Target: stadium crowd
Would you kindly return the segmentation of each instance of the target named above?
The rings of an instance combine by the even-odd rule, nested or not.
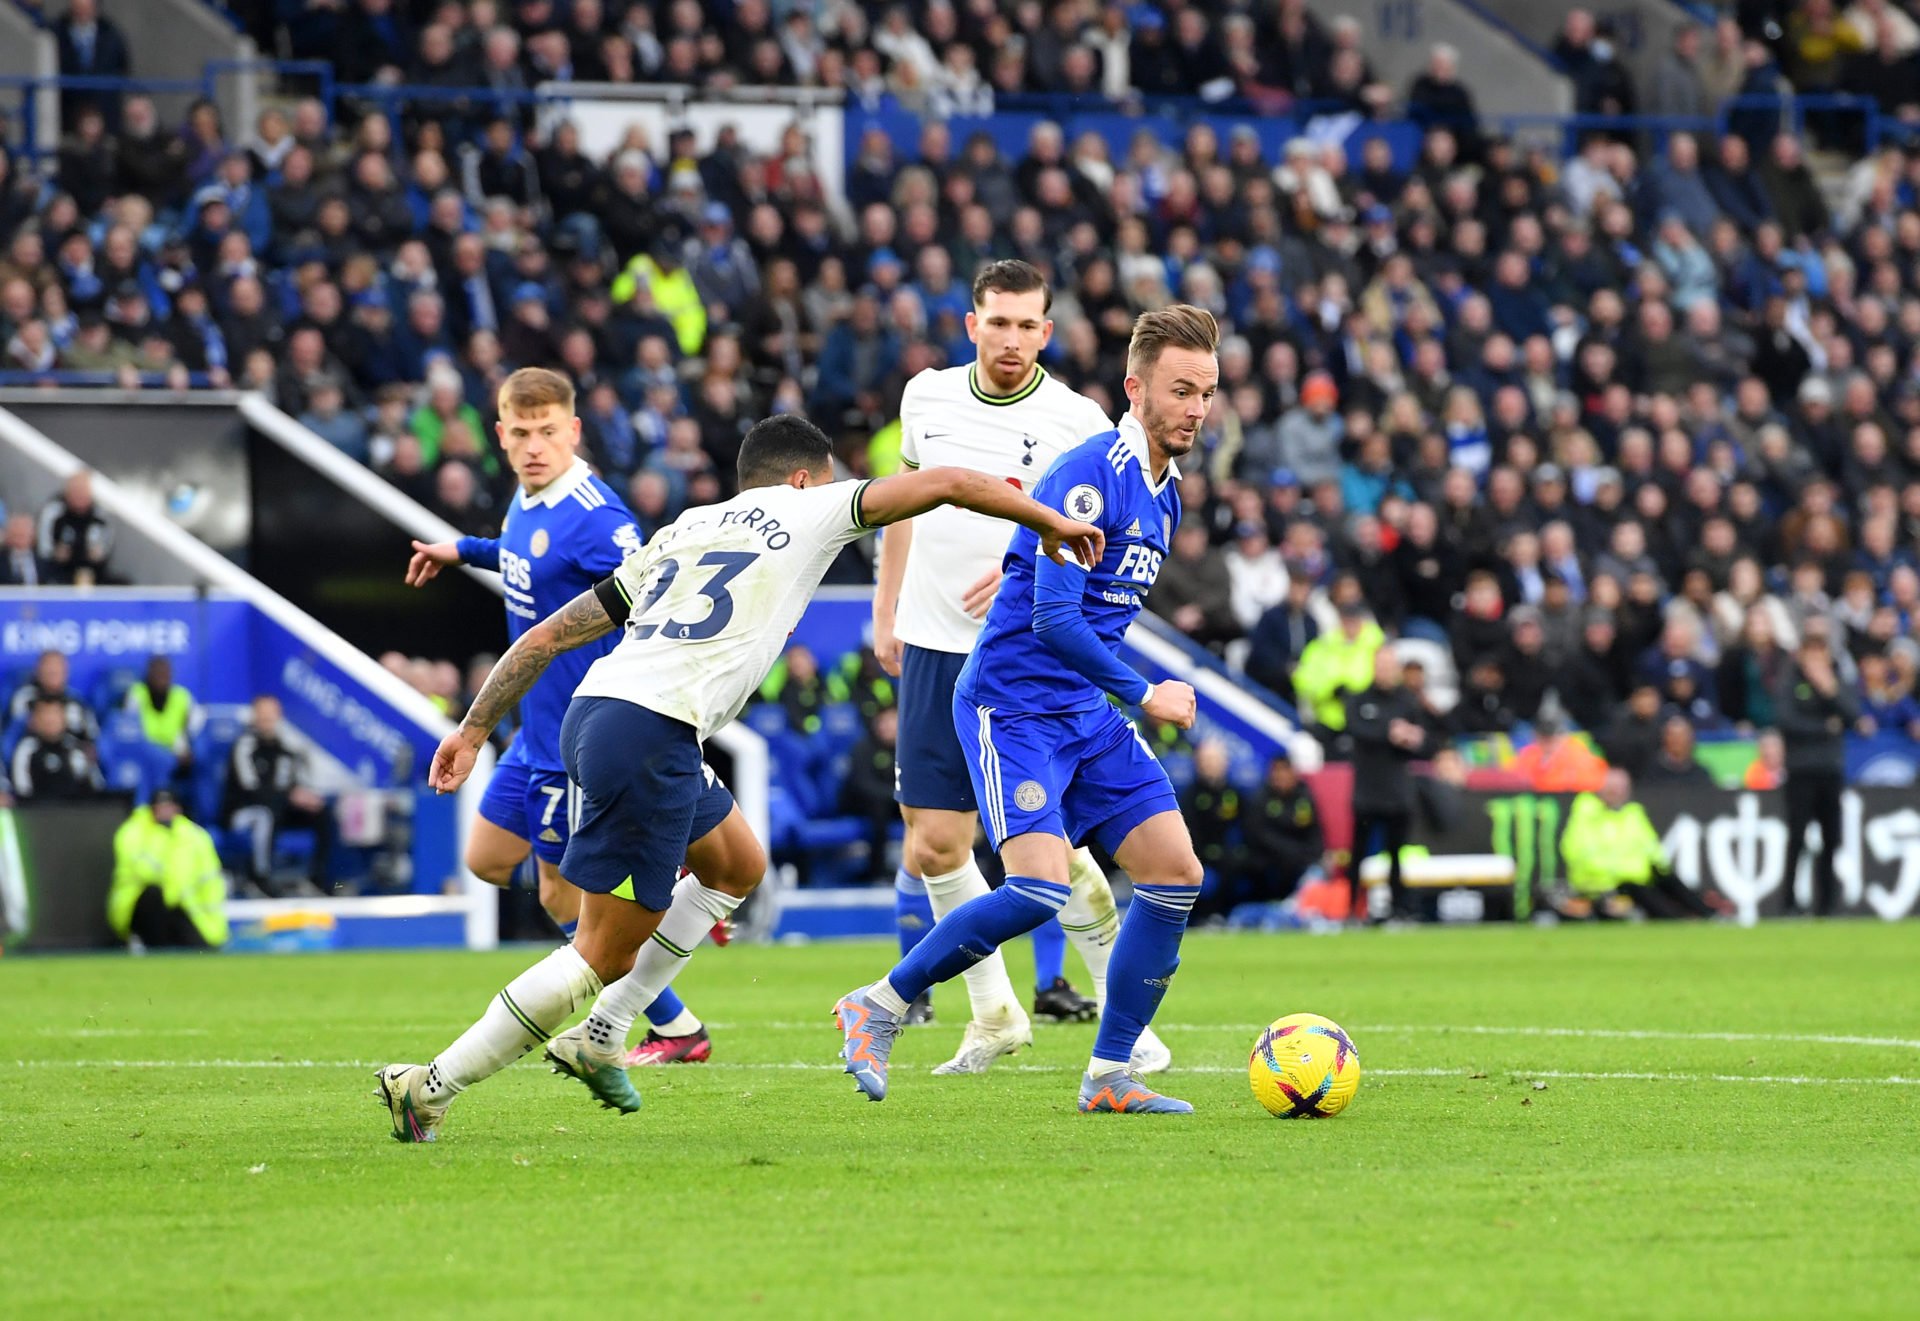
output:
[[[144,372],[259,388],[329,441],[470,532],[496,524],[511,481],[490,439],[494,386],[515,365],[553,364],[578,379],[590,453],[650,533],[686,506],[728,495],[740,436],[768,412],[804,410],[831,430],[854,471],[889,470],[901,387],[919,369],[965,359],[968,276],[978,261],[1019,255],[1049,272],[1056,290],[1049,370],[1114,410],[1134,313],[1176,298],[1208,306],[1226,325],[1221,398],[1182,488],[1188,514],[1150,607],[1336,737],[1385,637],[1425,640],[1416,675],[1444,733],[1476,734],[1571,719],[1637,775],[1694,731],[1772,728],[1777,688],[1805,634],[1829,636],[1864,729],[1920,733],[1920,156],[1897,137],[1823,180],[1777,115],[1736,113],[1726,133],[1593,133],[1562,153],[1483,123],[1456,54],[1443,46],[1406,88],[1377,81],[1355,24],[1318,22],[1300,0],[1221,5],[966,0],[925,6],[621,0],[266,0],[228,5],[278,52],[333,60],[342,79],[491,92],[409,105],[397,117],[307,99],[235,126],[204,102],[167,125],[144,96],[68,95],[62,149],[47,178],[0,158],[0,330],[9,369]],[[1572,9],[1555,50],[1585,111],[1709,115],[1731,95],[1844,85],[1871,89],[1894,119],[1920,118],[1920,25],[1893,0],[1742,3],[1679,37],[1651,86],[1636,86],[1605,23]],[[536,130],[522,92],[550,78],[828,87],[923,116],[912,150],[875,129],[853,145],[843,200],[826,196],[798,125],[771,155],[681,132],[590,158],[567,122]],[[1197,124],[1171,145],[1144,127],[1124,153],[1042,122],[1018,156],[946,123],[1039,90],[1102,104],[1180,93],[1252,113],[1308,109],[1357,136],[1304,135],[1267,157],[1256,131]],[[67,52],[113,46],[89,0],[47,6]],[[1410,168],[1365,127],[1406,118],[1424,130]],[[435,699],[458,706],[451,670],[414,664]]]

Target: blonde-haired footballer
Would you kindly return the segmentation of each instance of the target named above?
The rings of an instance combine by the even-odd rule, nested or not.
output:
[[[469,537],[431,545],[415,541],[407,575],[409,586],[424,586],[445,567],[463,564],[500,573],[510,642],[602,579],[642,545],[638,527],[619,497],[578,454],[581,427],[571,380],[544,368],[522,368],[509,375],[498,390],[496,435],[520,487],[509,502],[500,538]],[[540,901],[564,935],[572,937],[580,911],[581,893],[562,878],[558,867],[570,835],[570,790],[559,747],[561,724],[574,689],[595,660],[612,649],[612,637],[558,658],[521,702],[522,724],[491,777],[469,836],[465,863],[478,877],[504,889],[531,851],[537,862]],[[634,1051],[633,1063],[702,1063],[710,1058],[711,1044],[704,1026],[670,989],[646,1011],[651,1030]],[[707,810],[718,820],[732,804],[724,790],[712,795]]]

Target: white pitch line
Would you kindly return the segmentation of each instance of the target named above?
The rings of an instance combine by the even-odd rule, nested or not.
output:
[[[1920,1050],[1920,1040],[1900,1038],[1851,1035],[1726,1032],[1718,1031],[1672,1031],[1652,1029],[1620,1029],[1479,1025],[1365,1025],[1354,1030],[1358,1032],[1393,1034],[1445,1034],[1645,1040],[1752,1042],[1795,1044],[1820,1044]]]
[[[1427,1035],[1468,1035],[1639,1040],[1710,1041],[1748,1043],[1813,1044],[1920,1050],[1920,1039],[1851,1035],[1587,1028],[1519,1025],[1394,1025],[1360,1024],[1352,1029],[1352,1034]],[[830,1035],[834,1030],[832,1020],[823,1016],[821,1021],[779,1021],[706,1024],[711,1030],[766,1031],[823,1031]],[[1260,1033],[1268,1024],[1200,1024],[1155,1022],[1154,1027],[1158,1033]]]
[[[1496,1076],[1512,1080],[1642,1081],[1768,1085],[1865,1086],[1920,1086],[1920,1077],[1894,1076],[1870,1078],[1670,1072],[1543,1070],[1506,1068],[1482,1072],[1459,1068],[1365,1069],[1363,1077],[1481,1080]],[[205,1060],[17,1060],[6,1062],[17,1069],[374,1069],[381,1066],[372,1060],[279,1060],[209,1059]],[[794,1062],[712,1063],[701,1066],[706,1071],[839,1072],[841,1067],[826,1063],[798,1061]],[[1174,1069],[1176,1075],[1238,1075],[1245,1071],[1243,1066],[1194,1066]],[[1056,1074],[1078,1073],[1076,1066],[1015,1065],[1012,1072]]]

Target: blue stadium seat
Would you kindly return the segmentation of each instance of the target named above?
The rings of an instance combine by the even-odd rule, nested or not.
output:
[[[128,692],[141,677],[138,671],[124,667],[117,667],[110,670],[95,682],[89,697],[91,708],[104,719],[110,713],[117,712],[122,708]]]
[[[776,703],[760,702],[749,706],[741,716],[742,722],[755,732],[770,740],[787,731],[787,722],[784,709]]]

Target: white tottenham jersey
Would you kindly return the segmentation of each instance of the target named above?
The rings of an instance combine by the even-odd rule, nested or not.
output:
[[[1056,458],[1092,437],[1111,430],[1112,423],[1099,406],[1037,368],[1034,381],[1004,400],[979,393],[972,365],[922,371],[907,384],[901,405],[902,461],[908,467],[957,466],[1008,481],[1029,493]],[[983,625],[963,609],[964,594],[971,585],[1000,564],[1016,526],[1006,521],[953,506],[943,506],[915,518],[896,616],[896,634],[905,644],[955,654],[969,653]]]
[[[769,672],[839,549],[871,530],[859,516],[865,482],[850,481],[803,489],[780,485],[750,488],[724,503],[690,509],[621,564],[611,577],[631,610],[620,643],[587,671],[574,695],[619,698],[692,725],[704,741],[741,711]]]

